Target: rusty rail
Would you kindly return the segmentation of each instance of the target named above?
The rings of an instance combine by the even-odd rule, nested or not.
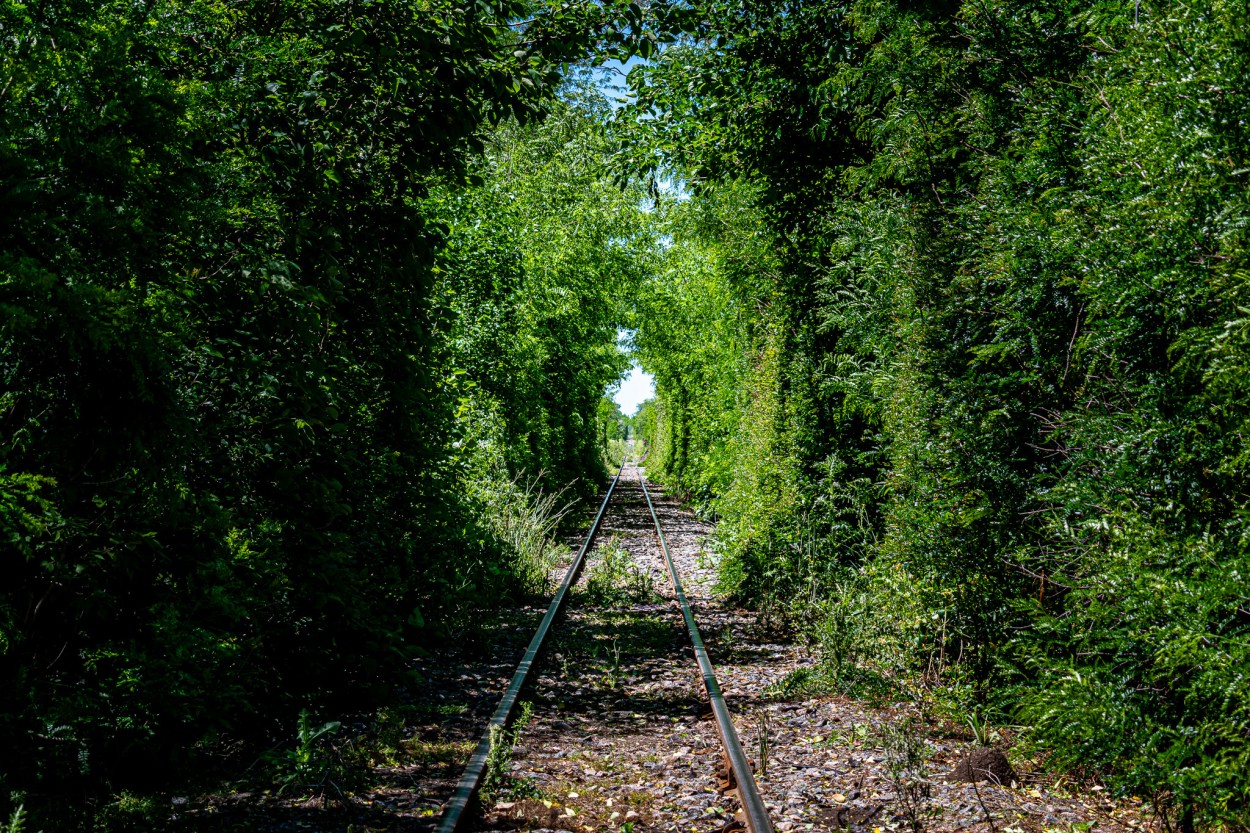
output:
[[[652,516],[670,578],[682,612],[723,746],[736,783],[738,796],[743,808],[744,819],[749,833],[773,833],[772,825],[735,728],[689,604],[685,595],[648,490],[647,491],[645,474],[642,480],[643,493]]]

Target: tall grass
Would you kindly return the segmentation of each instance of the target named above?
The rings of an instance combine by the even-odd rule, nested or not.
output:
[[[482,491],[484,502],[484,516],[488,527],[498,540],[511,553],[517,590],[524,594],[545,595],[549,592],[549,575],[567,548],[556,540],[556,533],[561,522],[576,504],[571,501],[562,502],[568,487],[555,491],[546,491],[540,486],[542,474],[526,479],[523,472],[511,479],[501,481]]]

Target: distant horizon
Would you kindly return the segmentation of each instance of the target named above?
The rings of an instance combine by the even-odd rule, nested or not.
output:
[[[625,415],[632,416],[636,413],[640,405],[655,394],[654,381],[652,376],[641,369],[640,365],[634,364],[630,369],[629,375],[624,379],[612,397]]]

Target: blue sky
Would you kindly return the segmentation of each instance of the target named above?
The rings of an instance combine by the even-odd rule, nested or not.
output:
[[[642,402],[654,395],[654,379],[636,364],[631,367],[629,374],[621,384],[619,389],[613,393],[613,398],[626,415],[632,416]]]

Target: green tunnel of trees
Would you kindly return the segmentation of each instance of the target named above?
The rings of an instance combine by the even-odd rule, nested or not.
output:
[[[865,695],[937,696],[953,710],[1016,726],[1057,766],[1152,800],[1184,826],[1245,828],[1250,798],[1250,263],[1250,33],[1246,3],[976,1],[578,3],[306,0],[10,3],[0,6],[0,550],[0,814],[19,804],[51,815],[68,795],[86,820],[120,791],[164,791],[241,743],[263,746],[283,737],[302,708],[337,716],[391,699],[408,681],[409,660],[479,610],[531,591],[521,539],[536,493],[589,496],[604,476],[605,448],[628,424],[603,397],[635,359],[656,377],[657,393],[631,424],[652,446],[651,471],[720,522],[714,543],[723,591],[802,632],[820,649],[808,683]],[[633,56],[627,102],[605,99],[584,68]]]

